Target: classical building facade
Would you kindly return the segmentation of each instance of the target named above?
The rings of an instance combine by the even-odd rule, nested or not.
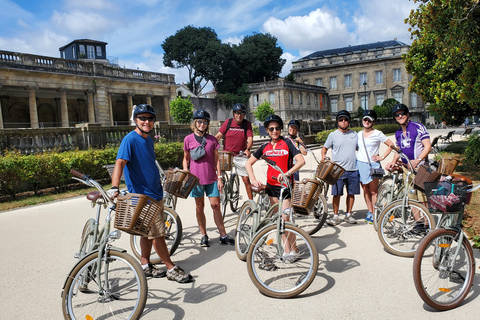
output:
[[[425,105],[418,94],[407,91],[411,76],[406,71],[402,55],[408,52],[410,46],[396,40],[386,41],[319,51],[311,54],[293,63],[291,72],[295,77],[297,82],[326,87],[328,92],[331,111],[333,115],[340,110],[356,111],[360,106],[364,109],[371,109],[376,105],[381,105],[384,100],[392,98],[409,106],[412,116],[412,120],[424,122],[429,115],[425,112]]]

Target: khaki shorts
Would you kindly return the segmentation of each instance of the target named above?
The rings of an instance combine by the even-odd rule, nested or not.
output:
[[[165,228],[164,207],[164,201],[163,198],[160,202],[160,207],[159,211],[156,216],[155,220],[152,226],[148,235],[148,239],[152,240],[153,239],[166,236],[165,235]]]
[[[408,193],[408,198],[412,200],[416,200],[422,203],[424,203],[428,201],[426,196],[425,193],[419,190],[415,189],[415,193]],[[403,180],[405,185],[410,185],[410,184],[415,178],[415,174],[410,174],[408,183],[407,181],[407,174],[405,170],[403,172]]]
[[[248,159],[247,157],[243,156],[237,156],[233,158],[233,164],[235,165],[238,175],[243,177],[246,176],[248,177],[248,174],[246,170],[245,165]]]

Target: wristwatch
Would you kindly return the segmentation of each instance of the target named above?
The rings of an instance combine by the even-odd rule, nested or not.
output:
[[[246,148],[246,150],[250,151],[250,148]]]

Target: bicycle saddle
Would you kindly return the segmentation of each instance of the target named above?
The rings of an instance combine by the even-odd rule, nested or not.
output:
[[[270,188],[266,185],[261,184],[263,185],[259,187],[257,187],[251,186],[251,190],[254,192],[258,193],[262,193],[263,194],[267,190]]]
[[[97,202],[98,198],[103,199],[101,193],[98,191],[92,191],[88,193],[86,197],[87,197],[87,199],[93,202]]]

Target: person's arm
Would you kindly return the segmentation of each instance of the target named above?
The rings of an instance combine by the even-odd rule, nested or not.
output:
[[[184,156],[182,164],[184,172],[185,171],[189,171],[190,156],[190,152],[185,150],[184,151]]]
[[[386,157],[391,153],[392,149],[393,148],[390,148],[394,146],[393,142],[389,139],[388,139],[383,143],[388,147],[385,153],[381,156],[378,155],[372,156],[372,159],[375,161],[381,161],[385,160]]]
[[[427,158],[432,148],[430,138],[427,138],[422,140],[422,144],[424,147],[424,148],[420,155],[415,159],[410,161],[414,169],[415,168],[421,163],[419,162],[421,162]]]
[[[285,173],[289,178],[293,173],[294,173],[300,170],[300,168],[304,166],[305,165],[305,161],[303,155],[300,153],[294,157],[296,161],[296,164]]]
[[[223,135],[221,132],[218,132],[215,136],[215,138],[218,140],[216,141],[220,141],[222,139]]]
[[[219,160],[218,150],[217,148],[214,152],[214,159],[217,175],[218,186],[218,190],[221,191],[223,187],[223,182],[221,172],[222,172],[221,169],[220,161]]]
[[[115,197],[119,194],[119,188],[120,182],[124,167],[128,162],[127,160],[121,159],[117,159],[115,163],[115,166],[112,175],[112,188],[110,189],[116,189],[117,191],[111,194],[114,198]]]
[[[260,187],[262,184],[261,182],[257,180],[254,174],[253,169],[253,164],[255,164],[258,159],[253,156],[249,158],[246,163],[245,166],[246,169],[252,185],[256,187]]]
[[[320,161],[323,161],[325,159],[326,155],[326,154],[328,150],[326,147],[322,147],[321,153],[321,157]]]

